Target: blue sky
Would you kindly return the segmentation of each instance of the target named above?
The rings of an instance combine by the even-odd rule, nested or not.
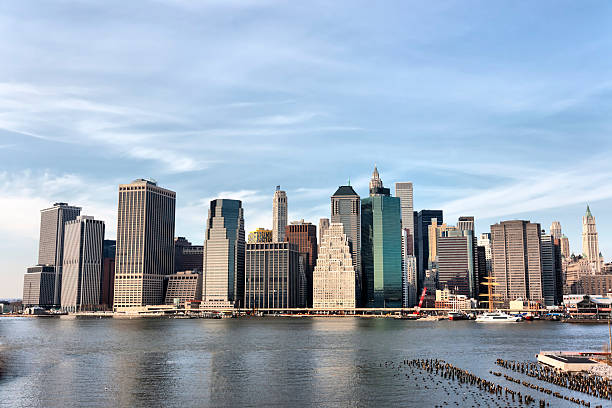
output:
[[[349,178],[363,197],[375,162],[388,187],[398,180],[415,182],[415,208],[444,209],[446,219],[453,224],[459,215],[475,215],[478,232],[487,231],[492,222],[523,217],[546,226],[559,219],[574,251],[580,252],[581,217],[588,201],[597,219],[601,249],[607,261],[612,253],[612,137],[612,2],[525,1],[509,2],[448,1],[422,2],[217,0],[205,2],[184,0],[116,1],[2,1],[0,13],[0,297],[21,296],[24,268],[37,262],[39,210],[59,200],[83,207],[83,213],[106,220],[108,238],[115,237],[117,184],[146,176],[177,192],[176,233],[201,244],[209,199],[220,197],[240,198],[245,208],[247,229],[271,225],[271,199],[277,183],[289,193],[289,218],[313,221],[329,214],[329,195]]]

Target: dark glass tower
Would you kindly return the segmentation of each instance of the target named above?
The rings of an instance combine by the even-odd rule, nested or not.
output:
[[[415,228],[416,232],[415,241],[415,250],[417,261],[419,292],[423,287],[423,281],[425,270],[428,269],[429,259],[429,241],[428,226],[432,224],[432,219],[436,218],[439,225],[443,223],[443,210],[422,210],[416,213]]]

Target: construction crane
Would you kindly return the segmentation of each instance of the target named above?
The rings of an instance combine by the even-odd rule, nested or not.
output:
[[[420,310],[423,304],[427,291],[427,287],[424,287],[424,288],[421,295],[418,306],[415,309],[415,313],[417,316],[420,315]]]

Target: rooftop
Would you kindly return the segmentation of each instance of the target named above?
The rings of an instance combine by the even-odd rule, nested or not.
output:
[[[340,186],[337,190],[333,195],[334,196],[358,196],[358,195],[352,187],[348,185],[344,186]]]

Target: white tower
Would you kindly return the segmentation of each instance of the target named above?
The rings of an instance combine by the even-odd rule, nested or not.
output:
[[[596,224],[595,217],[592,216],[589,206],[587,204],[587,209],[582,221],[583,227],[582,235],[583,255],[588,261],[595,264],[598,273],[600,270],[600,262],[598,242],[598,235],[596,229]]]
[[[283,242],[285,239],[285,228],[287,225],[288,216],[287,213],[287,200],[286,191],[280,190],[280,186],[277,186],[274,194],[273,203],[273,219],[272,238],[273,242]]]

